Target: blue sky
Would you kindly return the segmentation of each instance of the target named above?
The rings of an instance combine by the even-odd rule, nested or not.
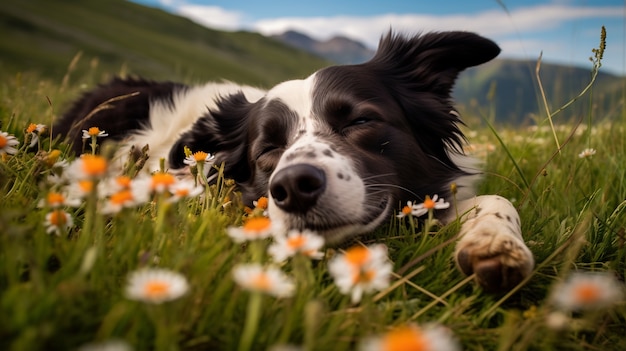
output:
[[[475,32],[495,40],[503,50],[501,57],[536,60],[542,52],[544,61],[590,67],[591,49],[598,46],[601,25],[607,28],[607,47],[602,68],[611,73],[626,75],[626,0],[462,0],[385,0],[381,1],[367,0],[268,1],[218,0],[132,0],[139,3],[160,8],[184,16],[209,27],[225,30],[244,30],[257,31],[267,35],[280,33],[289,29],[294,29],[320,40],[327,39],[335,35],[342,35],[358,40],[375,49],[379,37],[390,28],[401,32],[412,33],[434,30],[467,30]]]

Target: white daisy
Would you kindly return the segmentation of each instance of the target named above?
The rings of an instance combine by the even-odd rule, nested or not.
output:
[[[583,273],[578,272],[573,274],[563,283],[556,286],[552,293],[551,298],[555,305],[563,310],[572,311],[606,308],[623,300],[624,296],[624,287],[612,274],[606,273],[591,272]]]
[[[127,284],[125,294],[128,299],[141,301],[156,304],[158,304],[180,298],[188,292],[189,286],[186,278],[181,274],[167,269],[155,268],[145,268],[133,272],[129,275]]]
[[[580,158],[589,158],[596,154],[596,150],[592,148],[586,148],[577,156]]]
[[[361,351],[395,351],[399,350],[416,351],[460,351],[461,348],[457,340],[449,329],[438,325],[433,325],[422,327],[412,324],[396,327],[378,337],[364,339],[361,343],[359,349]]]
[[[362,298],[363,294],[382,290],[388,288],[393,266],[387,258],[387,249],[385,245],[379,244],[366,247],[360,246],[356,246],[349,249],[335,257],[328,264],[329,272],[334,279],[335,283],[342,294],[350,294],[352,303],[358,303]]]
[[[18,150],[14,147],[18,145],[19,145],[19,141],[16,138],[16,137],[5,132],[0,131],[0,155],[7,154],[14,155]]]
[[[285,273],[278,269],[273,267],[264,268],[259,264],[239,264],[233,270],[233,278],[238,285],[247,290],[262,292],[277,297],[288,297],[292,296],[295,290],[295,285],[291,279],[285,275]]]
[[[46,214],[44,224],[46,227],[46,233],[51,234],[59,235],[63,232],[66,232],[73,227],[73,219],[71,215],[67,212],[60,209],[56,209]]]
[[[101,130],[97,127],[91,127],[87,130],[82,130],[82,138],[84,139],[88,139],[108,136],[109,134],[107,133],[103,130]]]
[[[264,239],[269,237],[273,234],[278,236],[280,229],[267,217],[249,217],[241,227],[231,227],[227,228],[227,233],[235,242],[240,243],[252,240]]]
[[[275,242],[268,248],[268,252],[273,258],[275,262],[283,262],[289,257],[293,256],[298,253],[302,254],[313,259],[322,259],[325,254],[319,250],[324,246],[324,238],[308,230],[302,231],[292,230],[285,236],[281,235],[275,236]]]

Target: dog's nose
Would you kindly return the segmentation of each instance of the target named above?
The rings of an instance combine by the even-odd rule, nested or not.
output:
[[[272,179],[269,189],[275,203],[278,207],[287,212],[298,213],[302,213],[306,212],[315,205],[320,195],[323,193],[326,186],[326,177],[324,171],[314,166],[307,164],[296,164],[284,168],[278,171]]]

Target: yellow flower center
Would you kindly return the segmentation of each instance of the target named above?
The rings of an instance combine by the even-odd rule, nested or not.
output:
[[[90,127],[88,130],[88,134],[93,137],[94,136],[98,136],[100,133],[101,132],[98,127]]]
[[[0,135],[0,149],[6,147],[8,143],[8,139],[2,135]]]
[[[130,190],[123,190],[111,195],[110,199],[111,203],[119,205],[122,205],[127,202],[133,200],[133,196]]]
[[[267,209],[268,207],[268,198],[266,197],[260,197],[257,201],[256,206],[257,208],[262,209]]]
[[[298,236],[291,236],[287,239],[287,243],[288,247],[295,249],[299,249],[299,248],[303,247],[306,242],[306,238],[305,237],[301,235],[296,235]]]
[[[404,215],[408,215],[412,213],[412,208],[408,206],[404,206],[401,211]]]
[[[253,217],[248,219],[245,223],[243,227],[244,231],[249,234],[257,234],[260,232],[270,229],[271,225],[271,220],[266,217]]]
[[[83,171],[89,176],[93,177],[97,177],[102,175],[106,172],[107,166],[107,161],[102,157],[95,155],[86,154],[81,157],[83,164]]]
[[[195,152],[193,155],[194,160],[198,162],[203,162],[208,157],[208,153],[201,151],[197,151],[199,152]]]
[[[56,149],[53,150],[49,152],[46,158],[46,163],[51,167],[56,163],[61,154],[61,151]]]
[[[582,303],[592,303],[598,300],[601,296],[601,292],[598,286],[591,284],[583,284],[576,288],[574,292],[576,300]]]
[[[435,207],[435,202],[428,196],[427,195],[423,203],[424,208],[429,209],[434,209]]]
[[[144,287],[144,292],[147,298],[158,298],[167,295],[170,289],[170,285],[166,282],[160,281],[149,281]]]
[[[348,262],[354,265],[361,266],[365,264],[369,258],[370,253],[368,248],[361,246],[356,246],[346,250],[345,257]]]
[[[371,270],[359,270],[353,277],[353,284],[363,283],[367,283],[373,280],[373,279],[375,275],[375,271],[370,269]]]
[[[152,189],[156,188],[160,186],[167,187],[175,183],[176,180],[174,176],[168,173],[164,173],[158,172],[160,173],[155,173],[152,177]]]
[[[67,215],[64,211],[60,210],[56,210],[52,212],[49,218],[51,224],[57,227],[59,227],[63,226],[68,222]]]
[[[181,197],[187,197],[189,194],[189,189],[187,188],[178,188],[180,189],[176,189],[175,194],[176,196]]]
[[[81,191],[85,192],[83,193],[88,193],[92,191],[93,189],[94,184],[93,181],[89,180],[79,180],[78,183],[78,185]]]
[[[47,200],[48,204],[53,206],[58,205],[60,205],[64,203],[65,199],[63,195],[59,193],[53,192],[52,192],[47,195]]]
[[[127,176],[117,176],[115,180],[118,185],[124,188],[129,188],[131,184],[131,178]]]
[[[31,133],[35,131],[37,129],[37,125],[33,123],[30,123],[26,130],[27,133]]]
[[[382,349],[386,351],[423,351],[429,349],[429,345],[428,340],[425,339],[419,329],[408,326],[404,326],[393,329],[383,337],[382,342],[383,346]]]
[[[265,291],[270,290],[271,286],[271,282],[266,273],[260,273],[260,274],[254,277],[251,282],[251,286],[252,286],[256,289]]]

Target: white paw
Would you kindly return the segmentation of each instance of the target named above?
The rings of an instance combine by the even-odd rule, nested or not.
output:
[[[509,216],[503,215],[498,212],[492,213],[482,213],[479,217],[473,218],[464,223],[461,232],[461,237],[457,244],[455,252],[455,259],[458,266],[465,274],[470,275],[475,273],[477,282],[488,292],[501,292],[510,290],[530,274],[534,266],[534,260],[532,254],[523,241],[517,220],[517,216]]]

